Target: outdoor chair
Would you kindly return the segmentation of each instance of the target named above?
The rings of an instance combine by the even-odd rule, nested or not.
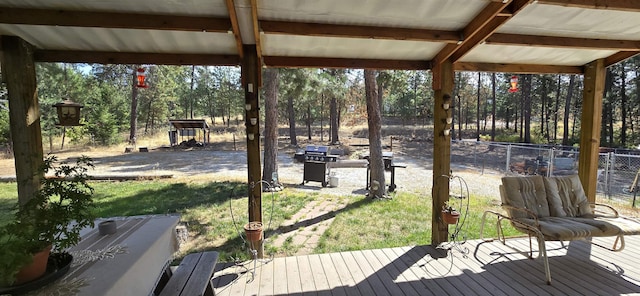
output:
[[[624,247],[624,235],[631,235],[640,234],[640,223],[632,219],[620,217],[614,208],[604,204],[592,204],[588,202],[581,183],[577,175],[554,177],[531,176],[519,177],[503,177],[500,192],[504,213],[489,210],[484,213],[482,220],[479,238],[483,239],[484,225],[489,217],[493,216],[497,217],[496,228],[498,239],[506,246],[506,241],[502,228],[502,221],[507,220],[515,229],[529,235],[529,247],[528,258],[533,259],[532,237],[537,238],[539,255],[543,260],[547,284],[551,284],[551,277],[545,242],[550,241],[560,241],[564,248],[564,241],[587,240],[596,245],[612,251],[621,251]],[[603,246],[590,241],[591,237],[615,237],[612,247]]]

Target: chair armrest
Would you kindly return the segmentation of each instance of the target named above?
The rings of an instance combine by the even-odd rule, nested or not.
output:
[[[617,210],[611,206],[606,204],[594,203],[592,203],[591,206],[593,210],[594,215],[597,217],[612,217],[616,218],[620,216]]]

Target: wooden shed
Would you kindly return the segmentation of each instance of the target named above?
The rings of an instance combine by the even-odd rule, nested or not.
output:
[[[202,143],[205,145],[209,144],[210,136],[210,130],[206,120],[202,119],[173,119],[168,121],[171,125],[169,132],[169,137],[170,145],[174,146],[186,140],[194,139],[194,140]]]

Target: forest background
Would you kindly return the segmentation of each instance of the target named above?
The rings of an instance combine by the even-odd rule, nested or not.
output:
[[[240,85],[240,67],[137,65],[118,65],[39,63],[36,68],[43,140],[49,151],[64,147],[65,143],[100,146],[134,141],[141,134],[148,135],[169,130],[168,119],[206,119],[213,128],[242,136],[244,129],[238,127],[244,122],[244,93]],[[470,139],[510,142],[555,144],[570,146],[579,142],[583,79],[581,75],[515,75],[518,79],[517,92],[509,92],[512,73],[456,72],[455,77],[452,135],[454,139]],[[277,95],[277,124],[287,126],[290,143],[295,147],[299,136],[311,138],[327,129],[332,136],[327,142],[337,142],[337,129],[343,125],[354,125],[366,122],[366,108],[364,74],[362,70],[340,69],[264,69],[264,79],[277,79],[277,91],[263,94],[261,105],[270,96]],[[604,95],[601,146],[635,148],[640,144],[640,137],[636,131],[640,125],[640,57],[635,57],[607,68]],[[383,118],[404,125],[422,126],[432,129],[433,94],[430,71],[395,71],[375,71],[375,84]],[[82,104],[83,127],[57,128],[54,104],[68,98]],[[7,93],[4,83],[0,86],[0,144],[11,152]],[[148,88],[136,88],[136,69],[145,68]],[[306,135],[297,135],[296,124],[305,126]]]

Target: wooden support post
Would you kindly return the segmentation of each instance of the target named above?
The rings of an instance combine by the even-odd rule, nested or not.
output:
[[[19,204],[24,205],[40,187],[40,181],[43,176],[40,171],[43,161],[43,151],[41,133],[39,104],[37,96],[35,67],[33,54],[35,49],[30,44],[18,37],[12,36],[1,36],[3,54],[1,55],[2,75],[8,91],[10,124],[11,135],[13,146]]]
[[[433,88],[435,93],[434,120],[434,147],[433,158],[432,217],[432,245],[437,245],[448,240],[448,224],[443,223],[441,216],[441,211],[444,204],[449,198],[450,153],[451,141],[451,134],[446,131],[450,131],[451,125],[447,123],[447,118],[451,117],[453,102],[452,94],[454,81],[453,79],[454,75],[453,66],[450,61],[446,61],[434,67],[432,72],[434,81]]]
[[[581,119],[580,147],[578,173],[586,195],[589,202],[595,202],[596,194],[598,161],[600,141],[600,134],[602,119],[602,102],[606,71],[603,58],[590,63],[585,66],[583,100],[583,107]]]
[[[249,222],[262,222],[262,208],[261,199],[262,195],[261,172],[260,147],[259,108],[259,72],[262,68],[259,62],[255,45],[244,45],[243,50],[244,54],[242,64],[242,83],[245,93],[245,122],[247,138],[247,153],[248,175],[248,182],[249,186],[248,191],[248,210]],[[259,258],[263,258],[264,248],[261,240],[255,245],[257,249]],[[255,118],[255,125],[252,121],[251,118]]]

